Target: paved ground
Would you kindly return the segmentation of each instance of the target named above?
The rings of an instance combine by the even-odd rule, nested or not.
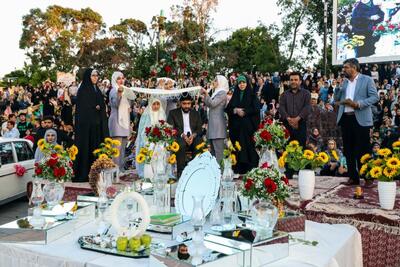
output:
[[[21,198],[0,206],[0,225],[28,215],[28,201],[26,197],[23,197]]]

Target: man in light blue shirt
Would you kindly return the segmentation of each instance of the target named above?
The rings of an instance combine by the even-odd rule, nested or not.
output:
[[[20,136],[20,134],[17,128],[15,128],[15,122],[10,120],[7,123],[7,132],[4,133],[3,137],[6,138],[19,138]]]

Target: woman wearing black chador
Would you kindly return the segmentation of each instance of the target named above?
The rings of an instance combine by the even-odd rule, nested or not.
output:
[[[77,94],[75,118],[75,143],[78,149],[78,154],[74,163],[74,169],[75,175],[72,182],[87,182],[90,168],[95,159],[93,153],[94,150],[99,147],[100,143],[109,135],[108,130],[108,126],[105,103],[101,92],[96,85],[98,80],[98,71],[88,68],[84,73],[83,79]]]

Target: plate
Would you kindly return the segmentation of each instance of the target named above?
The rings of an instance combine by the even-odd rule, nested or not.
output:
[[[192,196],[199,196],[204,195],[203,208],[206,217],[210,213],[214,206],[218,196],[221,178],[220,168],[215,158],[208,152],[206,152],[196,157],[186,166],[178,183],[175,198],[175,203],[176,211],[182,215],[191,217],[193,208],[193,201]]]

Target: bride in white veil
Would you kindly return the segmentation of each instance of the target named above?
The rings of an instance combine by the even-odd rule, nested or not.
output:
[[[159,120],[163,120],[166,121],[166,115],[161,100],[156,98],[150,98],[148,105],[142,115],[139,123],[137,137],[135,143],[136,151],[136,155],[138,155],[141,147],[145,147],[147,140],[145,132],[146,127],[150,127],[155,125],[155,124],[159,123]],[[144,174],[144,165],[139,163],[135,161],[136,167],[139,177],[143,178]]]

